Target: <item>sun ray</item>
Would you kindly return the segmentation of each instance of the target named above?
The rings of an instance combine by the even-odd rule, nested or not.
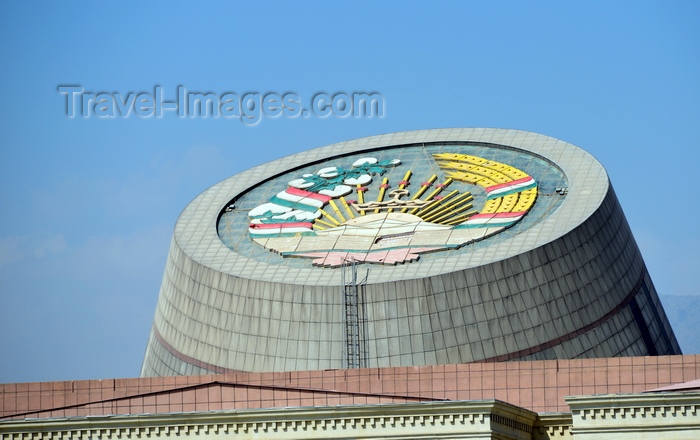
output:
[[[357,189],[356,189],[358,196],[358,201],[360,204],[364,204],[364,192],[368,189],[360,184],[357,184]],[[366,212],[362,211],[361,212],[360,214],[364,216]]]
[[[420,199],[420,198],[425,191],[430,187],[437,178],[437,174],[434,174],[425,182],[421,185],[421,187],[411,199],[414,200]],[[408,210],[408,208],[404,208],[400,211],[405,214]]]
[[[473,199],[472,194],[467,192],[462,194],[455,198],[443,204],[437,209],[429,215],[422,217],[425,221],[440,223],[438,219],[444,217],[447,212],[447,217],[451,214],[447,211],[458,209],[460,207],[465,203],[467,203]]]
[[[435,223],[439,223],[444,224],[445,221],[447,221],[461,213],[473,207],[472,203],[465,203],[455,207],[451,207],[447,209],[450,211],[442,213],[439,217],[429,220]]]
[[[453,178],[448,178],[441,184],[436,185],[436,189],[427,196],[425,200],[431,200],[441,192],[453,182]]]
[[[355,218],[355,213],[354,215],[353,211],[348,204],[344,196],[342,196],[339,198],[348,215],[351,219],[354,218]]]
[[[314,225],[317,223],[319,223],[331,228],[335,228],[333,227],[337,226],[333,224],[325,221],[319,218],[315,220]]]
[[[340,222],[337,221],[332,215],[328,213],[323,209],[319,209],[319,210],[324,217],[330,221],[336,226],[340,226]]]
[[[424,216],[429,214],[433,210],[438,208],[441,204],[445,203],[450,199],[458,195],[460,191],[454,190],[445,196],[434,200],[430,203],[424,207],[419,209],[417,208],[410,213],[418,216],[422,218]]]
[[[436,189],[431,192],[424,200],[431,200],[433,199],[448,186],[453,182],[453,179],[449,178],[446,181],[441,184],[436,185]],[[415,208],[409,213],[414,214],[415,214],[419,212],[419,208]]]
[[[329,204],[337,216],[340,223],[342,223],[346,221],[345,217],[344,217],[334,201],[331,199],[330,201],[329,199]]]
[[[388,178],[384,178],[382,184],[380,185],[379,192],[377,199],[378,202],[382,202],[384,198],[386,191],[386,190],[389,186],[388,182]],[[377,208],[374,212],[379,214],[380,210],[381,209]]]
[[[399,184],[399,189],[405,189],[405,188],[409,183],[412,172],[411,170],[408,170],[405,174],[402,180]],[[393,212],[393,208],[392,208],[388,210],[389,213]]]

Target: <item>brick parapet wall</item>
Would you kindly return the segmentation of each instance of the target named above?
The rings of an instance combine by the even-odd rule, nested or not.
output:
[[[325,370],[276,373],[238,373],[217,375],[0,384],[0,420],[95,415],[157,413],[286,407],[393,403],[438,400],[467,400],[498,399],[537,412],[569,412],[564,396],[639,392],[700,378],[700,355],[637,357],[511,362],[340,370]]]

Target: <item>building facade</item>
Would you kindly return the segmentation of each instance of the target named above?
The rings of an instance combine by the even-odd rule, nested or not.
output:
[[[0,384],[0,440],[73,439],[205,438],[268,439],[351,438],[364,439],[390,438],[403,439],[607,439],[691,439],[700,437],[700,395],[696,378],[700,377],[700,355],[667,356],[481,363],[411,367],[301,371],[278,373],[253,373],[10,384]]]

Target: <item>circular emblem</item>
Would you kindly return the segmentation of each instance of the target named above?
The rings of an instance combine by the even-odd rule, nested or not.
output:
[[[519,222],[535,206],[539,185],[531,175],[514,166],[476,155],[447,152],[439,152],[427,155],[430,165],[412,158],[413,167],[407,166],[400,156],[383,160],[370,154],[356,159],[338,158],[313,172],[302,173],[286,182],[286,188],[272,195],[248,211],[248,235],[257,245],[286,257],[311,258],[314,266],[337,267],[350,262],[385,264],[394,264],[416,261],[420,254],[458,248],[497,234]],[[235,203],[228,208],[233,211]]]

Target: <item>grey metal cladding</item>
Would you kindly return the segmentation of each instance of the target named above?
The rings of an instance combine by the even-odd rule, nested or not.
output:
[[[297,166],[362,151],[423,143],[468,142],[526,152],[550,161],[567,177],[568,191],[554,211],[519,233],[458,252],[434,253],[421,261],[394,266],[370,265],[366,281],[361,287],[360,331],[364,342],[363,366],[378,367],[495,361],[665,354],[681,353],[605,169],[590,154],[570,144],[546,136],[522,131],[497,129],[442,129],[394,133],[349,141],[314,149],[255,167],[223,181],[203,192],[184,209],[176,224],[141,375],[154,376],[239,371],[281,371],[347,368],[344,308],[339,269],[314,267],[310,264],[270,264],[226,247],[217,235],[217,218],[227,203],[254,186]]]

